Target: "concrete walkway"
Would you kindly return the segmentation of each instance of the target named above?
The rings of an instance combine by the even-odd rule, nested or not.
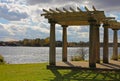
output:
[[[68,62],[57,62],[56,67],[60,67],[65,68],[63,67],[67,68],[66,67],[74,69],[72,68],[77,67],[78,69],[78,67],[82,69],[87,68],[85,69],[90,69],[89,66],[89,62],[81,61],[70,61]],[[103,70],[101,69],[106,70],[114,70],[112,71],[117,70],[119,71],[120,69],[120,61],[115,61],[111,60],[110,59],[109,64],[102,63],[98,63],[96,64],[96,68],[94,69],[98,69]]]

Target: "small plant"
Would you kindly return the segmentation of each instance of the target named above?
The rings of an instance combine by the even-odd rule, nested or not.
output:
[[[120,59],[120,53],[118,56],[118,59]]]
[[[114,60],[113,54],[111,57],[111,60]],[[120,53],[118,56],[118,59],[120,59]]]
[[[77,55],[75,56],[71,56],[71,61],[83,61],[84,60],[81,56]]]
[[[0,56],[0,64],[4,64],[5,63],[4,58],[1,54]]]
[[[110,59],[113,60],[114,60],[113,54]]]
[[[71,56],[71,61],[81,61],[85,60],[85,57],[87,53],[87,50],[85,49],[83,49],[83,47],[77,51],[77,55]]]

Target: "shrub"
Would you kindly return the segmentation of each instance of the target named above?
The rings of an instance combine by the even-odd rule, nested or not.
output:
[[[118,59],[120,59],[120,53],[118,56]]]
[[[113,54],[111,57],[111,60],[114,60]],[[118,56],[118,59],[120,59],[120,53]]]
[[[0,56],[0,64],[4,64],[5,63],[4,58],[1,54]]]
[[[87,54],[87,50],[85,49],[83,49],[83,47],[77,51],[77,55],[71,56],[71,61],[81,61],[85,60],[85,55]]]
[[[112,60],[114,60],[113,55],[109,58]]]
[[[74,56],[71,56],[71,61],[83,61],[84,59],[84,58],[78,55]]]

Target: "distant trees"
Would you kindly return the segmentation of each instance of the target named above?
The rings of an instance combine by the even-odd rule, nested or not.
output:
[[[24,39],[22,42],[23,46],[29,46],[30,44],[29,40],[30,41],[29,39]]]
[[[28,39],[26,38],[22,40],[18,41],[7,41],[9,42],[0,41],[0,46],[32,46],[41,47],[46,46],[44,47],[50,46],[50,38],[48,37],[44,39],[37,38],[35,39]],[[85,42],[82,41],[78,42],[68,42],[67,45],[69,47],[88,47],[89,46],[89,42]],[[56,41],[55,44],[56,42],[56,47],[62,47],[62,41]],[[113,45],[113,43],[109,43],[109,46],[112,47]],[[100,43],[101,48],[103,45],[103,43]],[[120,47],[120,43],[118,43],[119,48]]]
[[[37,38],[35,39],[25,39],[22,41],[22,45],[25,46],[49,46],[50,41],[49,43],[49,37],[48,37],[44,39]]]

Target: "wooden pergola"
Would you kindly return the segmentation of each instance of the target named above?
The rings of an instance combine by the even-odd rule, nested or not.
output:
[[[43,9],[44,12],[46,12],[40,15],[43,16],[47,19],[50,24],[50,44],[49,61],[49,65],[51,66],[55,66],[56,64],[56,53],[55,38],[55,24],[60,24],[63,28],[63,34],[62,38],[63,42],[62,49],[62,60],[63,62],[67,62],[67,30],[68,26],[75,26],[86,25],[90,25],[89,38],[89,67],[96,67],[96,63],[100,63],[100,46],[99,28],[101,24],[103,24],[104,30],[104,39],[103,44],[104,42],[103,51],[103,63],[109,63],[108,50],[108,28],[112,28],[114,31],[114,38],[113,55],[115,60],[118,60],[117,45],[117,30],[120,29],[120,23],[112,19],[116,19],[113,17],[106,17],[103,11],[96,10],[96,9],[93,5],[93,11],[90,11],[86,6],[85,9],[87,11],[82,11],[78,6],[76,10],[70,7],[69,10],[65,8],[62,9],[64,10],[61,10],[57,8],[55,10],[51,9],[47,10]]]
[[[117,36],[118,38],[117,34],[118,36],[117,32],[120,28],[120,23],[115,20],[110,20],[109,22],[108,20],[109,28],[110,28],[114,31],[113,42],[113,60],[118,60],[118,39]]]

